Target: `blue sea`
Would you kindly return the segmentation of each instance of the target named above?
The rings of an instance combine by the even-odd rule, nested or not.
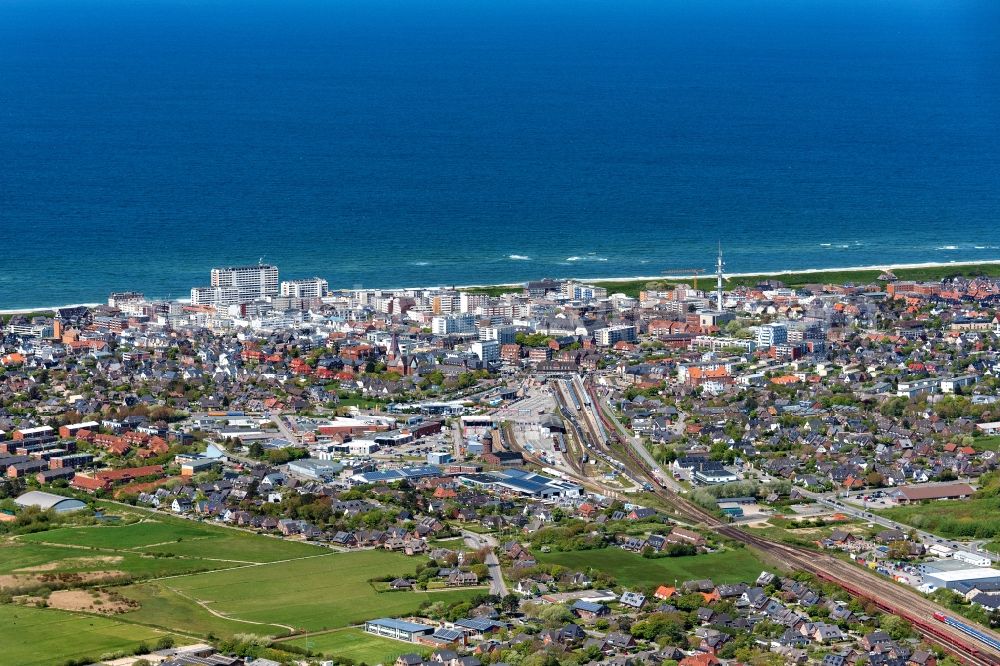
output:
[[[184,297],[218,265],[264,261],[279,265],[282,278],[324,275],[336,288],[495,283],[545,277],[654,275],[712,266],[719,241],[733,272],[900,263],[1000,259],[1000,4],[994,0],[312,0],[2,0],[0,18],[0,309],[102,301],[110,290],[138,289],[156,297]]]

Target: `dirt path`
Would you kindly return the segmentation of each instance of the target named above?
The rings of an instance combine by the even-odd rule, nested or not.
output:
[[[153,582],[178,578],[211,574],[231,571],[240,569],[280,564],[295,561],[335,555],[339,553],[339,550],[325,553],[294,558],[290,558],[266,562],[253,562],[241,564],[237,566],[220,569],[216,569],[207,571],[193,572],[143,579],[141,582]],[[233,560],[216,560],[214,561],[236,562],[240,562]],[[209,558],[197,558],[200,559],[211,559]]]
[[[164,586],[168,589],[178,595],[198,605],[212,615],[230,621],[261,626],[276,627],[280,627],[293,634],[297,630],[292,626],[271,622],[260,622],[236,618],[224,613],[215,610],[209,607],[208,603],[194,598],[172,587]]]

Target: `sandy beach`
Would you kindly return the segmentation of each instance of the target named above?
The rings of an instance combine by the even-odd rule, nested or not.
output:
[[[986,265],[1000,265],[1000,259],[969,262],[959,261],[943,262],[897,263],[859,266],[794,269],[775,271],[724,273],[725,278],[762,277],[774,277],[815,274],[831,272],[851,272],[950,267],[956,268]],[[694,275],[651,275],[653,276],[604,277],[561,277],[556,279],[565,280],[571,279],[582,282],[595,283],[670,280],[691,280]],[[60,308],[79,307],[95,307],[103,303],[94,302],[52,306],[43,306],[28,308],[0,309],[0,315],[7,315],[52,312]],[[472,289],[494,287],[511,287],[523,285],[522,281],[503,283],[453,285],[458,289]],[[366,290],[429,290],[446,288],[440,285],[416,287],[411,286],[383,287],[367,287]],[[698,276],[702,281],[714,279],[714,273],[705,273]],[[331,292],[345,290],[331,287]],[[175,299],[179,302],[186,302],[190,299]]]

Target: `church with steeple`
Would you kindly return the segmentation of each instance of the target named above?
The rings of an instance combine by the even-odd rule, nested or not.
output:
[[[390,372],[395,372],[402,376],[407,376],[411,374],[413,370],[411,366],[412,360],[410,356],[404,355],[400,352],[398,333],[393,333],[390,346],[386,356],[386,369]]]

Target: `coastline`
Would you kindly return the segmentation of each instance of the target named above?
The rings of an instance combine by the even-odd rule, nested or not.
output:
[[[1000,266],[1000,259],[966,262],[962,261],[882,264],[859,266],[792,269],[776,271],[724,273],[725,280],[756,277],[762,278],[832,273],[859,273],[872,271],[953,268],[958,269],[982,266]],[[651,276],[597,277],[563,277],[558,279],[594,283],[622,283],[644,281],[680,281],[693,279],[695,275],[657,275]],[[97,307],[104,302],[92,302],[52,306],[6,309],[0,309],[0,316],[5,316],[36,313],[49,313],[61,308],[80,307]],[[525,281],[483,284],[452,285],[453,289],[466,290],[518,287],[524,285]],[[411,290],[440,289],[442,285],[428,286],[368,287],[369,290],[381,289],[387,291],[407,289]],[[697,276],[700,281],[713,281],[716,274],[707,272]],[[342,291],[342,288],[331,288],[331,291]],[[189,299],[174,299],[181,303]]]

